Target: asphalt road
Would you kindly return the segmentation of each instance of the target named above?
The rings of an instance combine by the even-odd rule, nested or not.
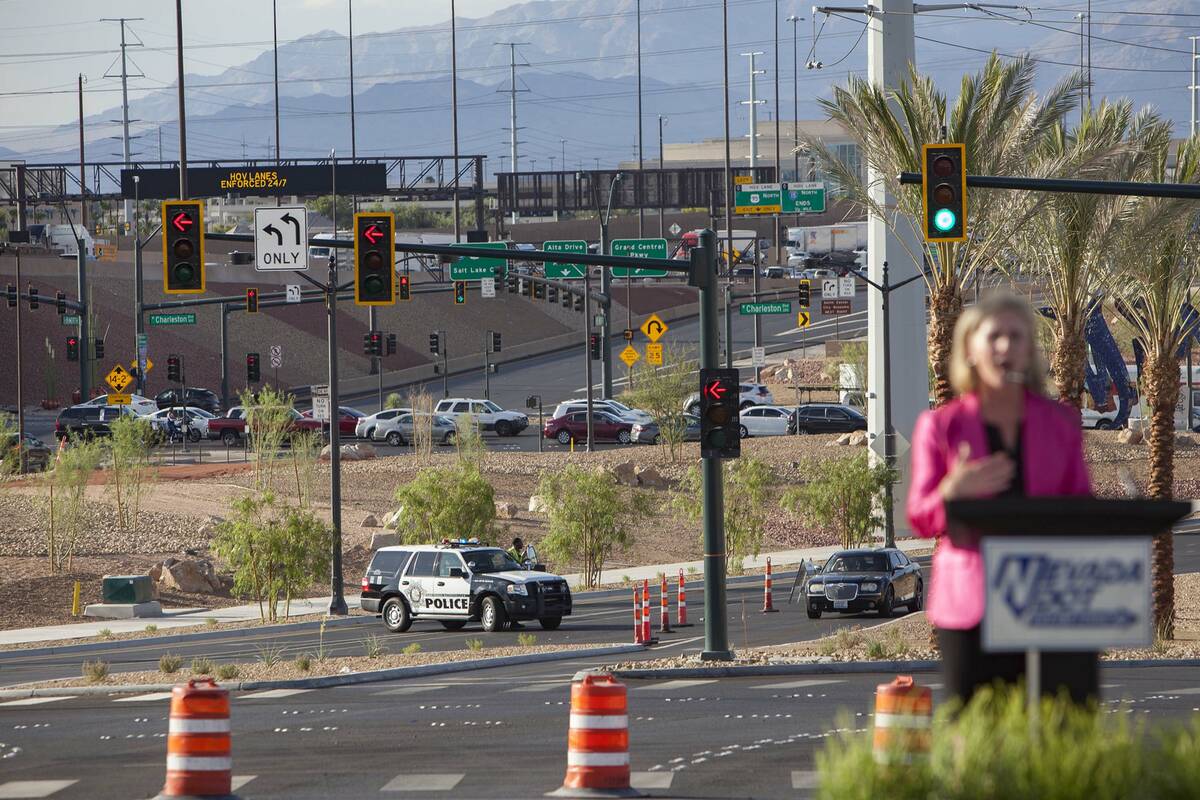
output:
[[[570,679],[576,671],[596,664],[582,660],[324,690],[275,690],[234,696],[232,716],[234,789],[245,799],[413,796],[431,798],[536,798],[561,786],[565,771]],[[752,797],[809,797],[814,780],[814,754],[834,732],[845,712],[856,730],[870,729],[874,686],[891,681],[893,674],[832,675],[791,677],[628,681],[630,746],[634,783],[650,796],[735,798]],[[48,797],[59,800],[151,797],[162,788],[164,774],[168,700],[156,695],[127,697],[85,696],[41,702],[0,702],[0,797]],[[1132,714],[1154,726],[1181,721],[1197,709],[1200,682],[1193,668],[1102,669],[1104,697],[1128,700],[1114,709]],[[934,687],[935,703],[943,693],[937,673],[917,674],[917,682]],[[23,781],[45,781],[36,793],[14,793]]]

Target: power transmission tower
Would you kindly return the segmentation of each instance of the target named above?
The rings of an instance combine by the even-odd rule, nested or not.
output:
[[[126,23],[132,21],[140,21],[145,18],[123,18],[101,18],[101,21],[117,22],[120,26],[121,34],[121,70],[119,76],[106,72],[105,77],[120,77],[122,86],[122,121],[123,159],[126,168],[131,168],[130,135],[130,127],[128,92],[128,79],[132,75],[128,72],[127,63],[127,46],[144,46],[140,39],[131,45],[126,40]],[[130,200],[125,199],[123,203],[123,214],[124,222],[130,225],[132,230],[132,209]],[[145,77],[140,71],[131,77]]]
[[[506,90],[502,89],[497,90],[497,93],[508,93],[510,97],[510,137],[512,173],[519,172],[519,164],[518,145],[523,143],[518,141],[518,132],[521,128],[517,125],[517,97],[518,93],[528,92],[528,89],[519,89],[517,85],[516,70],[517,65],[516,56],[516,48],[528,44],[517,42],[496,42],[497,45],[510,47],[510,88]],[[514,209],[512,221],[517,222],[518,212]]]

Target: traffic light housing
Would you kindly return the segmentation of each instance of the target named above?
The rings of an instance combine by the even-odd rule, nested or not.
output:
[[[546,290],[547,288],[545,284],[538,282],[533,282],[533,293],[534,299],[540,300],[545,298]]]
[[[355,304],[360,305],[390,305],[395,303],[395,278],[394,261],[395,253],[394,230],[394,215],[389,212],[359,213],[354,214],[355,228],[354,253],[355,275]]]
[[[399,300],[404,301],[411,301],[411,292],[410,277],[406,274],[398,275],[398,290]]]
[[[375,331],[371,331],[364,335],[364,354],[375,356],[383,356],[383,336],[381,332]]]
[[[929,242],[966,242],[967,221],[965,144],[924,144],[922,150],[922,191],[925,239]]]
[[[574,311],[582,313],[584,310],[584,299],[583,295],[579,295],[574,298]]]
[[[519,280],[519,290],[521,294],[527,297],[531,295],[532,288],[529,280],[523,278]]]
[[[66,292],[58,291],[55,296],[56,310],[58,315],[65,315],[67,310],[66,305]]]
[[[701,458],[735,458],[740,456],[739,415],[739,373],[737,369],[708,368],[700,370]]]
[[[66,357],[69,362],[75,362],[79,361],[79,339],[75,336],[68,336],[66,340]]]
[[[589,346],[590,356],[592,360],[601,360],[601,336],[597,333],[591,333],[589,336]]]
[[[397,351],[397,335],[394,333],[388,333],[386,339],[386,355],[394,355]]]
[[[440,336],[437,332],[429,334],[429,348],[431,354],[440,355],[441,351],[440,344]]]
[[[105,357],[105,346],[104,339],[100,338],[94,338],[94,349],[95,357],[98,361]]]
[[[260,381],[260,362],[258,353],[247,353],[246,359],[247,377],[247,383],[256,383]]]
[[[35,310],[39,308],[39,289],[33,285],[29,285],[27,288],[29,306],[30,310]]]
[[[811,303],[811,280],[806,278],[799,281],[798,292],[798,304],[801,309],[806,309],[810,307]]]
[[[204,240],[203,202],[196,200],[174,200],[165,202],[161,205],[164,257],[164,292],[168,294],[197,294],[205,292]]]
[[[521,282],[517,276],[510,274],[506,279],[507,291],[511,294],[517,294],[520,288]]]
[[[461,305],[466,303],[467,286],[465,281],[454,281],[453,289],[454,293],[454,305]]]
[[[17,286],[13,284],[8,284],[6,287],[6,295],[9,308],[16,308],[18,301],[18,293]]]
[[[170,355],[167,360],[167,378],[170,383],[182,383],[181,363],[180,358],[174,355]]]
[[[252,287],[246,289],[246,309],[247,313],[259,313],[259,298],[258,289]]]
[[[571,309],[573,305],[573,297],[572,293],[568,291],[564,291],[562,294],[561,305],[564,309]]]
[[[491,334],[491,340],[492,352],[496,353],[501,352],[501,333],[493,331]]]

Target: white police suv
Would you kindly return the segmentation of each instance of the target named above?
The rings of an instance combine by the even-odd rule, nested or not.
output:
[[[459,630],[471,621],[479,621],[487,632],[497,631],[514,622],[536,619],[544,630],[556,630],[564,616],[571,615],[572,599],[567,582],[561,577],[536,569],[525,569],[500,548],[481,545],[475,540],[448,540],[438,545],[389,546],[377,549],[362,580],[360,605],[363,610],[381,615],[385,625],[392,632],[407,632],[414,620],[438,620],[446,630]]]

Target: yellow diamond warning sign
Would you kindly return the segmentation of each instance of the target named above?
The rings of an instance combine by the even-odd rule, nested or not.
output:
[[[806,310],[803,310],[797,313],[797,326],[800,328],[805,328],[809,327],[811,321],[810,312]]]
[[[666,323],[656,314],[652,314],[642,325],[640,329],[643,333],[651,342],[656,343],[669,329]]]
[[[628,345],[620,354],[620,358],[627,366],[631,368],[635,362],[639,361],[640,355],[636,349],[632,345]]]
[[[133,382],[133,378],[125,368],[117,363],[106,376],[106,381],[113,391],[119,394],[124,392],[127,387]]]

